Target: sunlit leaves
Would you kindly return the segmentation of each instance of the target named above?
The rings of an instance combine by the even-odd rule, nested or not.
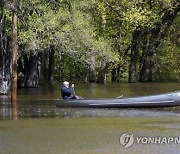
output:
[[[148,39],[150,36],[149,32],[159,24],[161,24],[161,19],[165,12],[165,11],[173,9],[173,0],[150,0],[146,1],[142,0],[82,0],[44,0],[46,1],[38,0],[22,0],[22,12],[27,16],[26,27],[22,25],[19,25],[19,33],[18,41],[19,45],[25,46],[27,52],[31,50],[41,50],[39,51],[49,50],[51,45],[54,45],[56,50],[56,57],[59,53],[63,54],[60,56],[68,57],[72,64],[76,64],[80,65],[81,69],[88,66],[94,69],[100,67],[106,63],[113,63],[114,67],[119,64],[125,68],[123,73],[127,73],[128,69],[127,65],[129,58],[130,47],[133,40],[133,32],[138,29],[142,32],[146,31],[147,37],[143,35],[139,40],[135,40],[140,46],[138,50],[141,54],[144,52],[143,39]],[[162,48],[170,50],[166,44],[161,44]],[[177,49],[171,45],[173,51],[171,50],[172,54]],[[126,58],[123,54],[126,53]]]
[[[169,29],[168,36],[162,41],[160,47],[157,49],[159,50],[158,55],[158,67],[160,74],[160,79],[163,80],[168,80],[180,81],[180,40],[179,35],[180,35],[179,31],[180,17],[177,17],[175,21],[174,26]]]
[[[124,19],[125,21],[130,23],[131,24],[136,27],[140,26],[144,27],[148,27],[153,25],[156,20],[157,22],[158,18],[157,14],[152,11],[153,10],[149,10],[146,8],[141,9],[143,8],[130,7],[132,8],[130,9],[128,9],[127,12],[124,13]]]

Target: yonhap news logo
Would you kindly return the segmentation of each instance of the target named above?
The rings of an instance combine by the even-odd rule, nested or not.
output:
[[[133,133],[129,132],[127,133],[123,133],[120,137],[120,144],[125,148],[127,148],[133,145],[134,141]]]
[[[121,135],[119,139],[119,141],[120,145],[124,148],[128,148],[131,147],[134,143],[141,144],[173,144],[171,143],[176,144],[180,144],[180,137],[149,137],[145,136],[141,137],[135,137],[133,133],[131,132],[127,132],[122,134]]]

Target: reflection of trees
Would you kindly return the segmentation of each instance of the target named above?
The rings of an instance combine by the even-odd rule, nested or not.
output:
[[[17,102],[13,102],[12,105],[11,109],[12,107],[12,118],[13,120],[17,120],[18,119],[17,112]]]
[[[17,120],[17,105],[15,102],[12,106],[10,99],[10,97],[6,95],[2,95],[4,96],[0,96],[0,119],[10,119]]]

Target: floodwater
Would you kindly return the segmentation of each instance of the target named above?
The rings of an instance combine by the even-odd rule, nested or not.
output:
[[[18,91],[18,101],[16,106],[12,107],[8,96],[0,96],[0,153],[5,154],[50,154],[48,153],[57,154],[109,154],[138,154],[142,153],[147,154],[157,153],[170,154],[180,154],[180,107],[150,108],[117,108],[113,109],[75,108],[58,108],[54,105],[53,100],[54,99],[60,98],[60,83],[55,83],[50,86],[44,86],[37,89],[22,89]],[[129,97],[165,93],[180,90],[180,83],[135,83],[137,84],[119,83],[93,84],[83,84],[75,83],[75,93],[85,98],[114,98],[122,95],[125,97]],[[128,133],[125,138],[123,138],[123,133]],[[131,137],[126,137],[129,133]]]

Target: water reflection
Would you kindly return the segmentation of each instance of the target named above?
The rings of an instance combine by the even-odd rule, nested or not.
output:
[[[0,145],[1,153],[29,153],[38,153],[47,154],[51,153],[55,154],[64,153],[127,153],[151,153],[179,153],[180,149],[179,144],[149,144],[145,145],[135,143],[131,148],[123,149],[119,144],[119,138],[122,133],[127,132],[133,132],[134,135],[139,137],[144,136],[161,136],[165,137],[172,136],[180,136],[179,131],[180,133],[180,107],[160,108],[125,108],[115,109],[75,108],[57,108],[52,100],[55,99],[60,98],[60,92],[59,90],[60,84],[56,84],[53,89],[48,86],[35,89],[22,89],[18,91],[18,100],[17,104],[12,105],[7,96],[0,96],[0,119],[19,119],[15,121],[9,120],[0,120]],[[86,98],[114,98],[122,94],[126,97],[164,93],[179,90],[180,84],[178,83],[135,84],[117,83],[108,83],[103,85],[95,84],[76,84],[76,94]]]
[[[0,98],[1,103],[0,104],[0,119],[8,119],[12,118],[12,111],[11,102],[9,100],[9,96],[5,95],[1,95]]]
[[[10,102],[9,96],[0,96],[0,119],[9,119],[38,118],[42,118],[75,117],[101,117],[134,116],[150,116],[173,115],[179,115],[179,107],[166,108],[144,109],[103,109],[71,108],[57,108],[52,100],[55,99],[60,98],[60,90],[59,92],[60,83],[51,86],[47,86],[33,89],[22,89],[18,91],[18,102],[13,105]],[[156,94],[170,92],[179,90],[180,83],[143,83],[145,84],[140,83],[136,84],[120,83],[109,83],[105,84],[76,84],[76,93],[81,96],[85,98],[114,98],[122,94],[127,97]]]
[[[0,98],[0,103],[1,101],[0,106],[0,119],[11,119],[16,120],[18,119],[17,106],[17,102],[15,102],[12,104],[10,100],[11,99],[10,96],[6,95],[1,95]]]
[[[12,105],[7,103],[8,104],[4,104],[1,107],[0,119],[13,119],[13,120],[29,118],[62,118],[93,117],[154,117],[169,116],[167,117],[174,116],[180,116],[179,109],[180,111],[180,107],[158,108],[106,108],[76,108],[62,108],[56,107],[53,103],[53,101],[46,100],[30,101],[26,100],[28,101],[21,101],[21,105],[12,107]]]
[[[17,120],[18,119],[17,108],[17,102],[12,102],[11,107],[12,105],[11,109],[12,107],[12,118],[13,120]]]

